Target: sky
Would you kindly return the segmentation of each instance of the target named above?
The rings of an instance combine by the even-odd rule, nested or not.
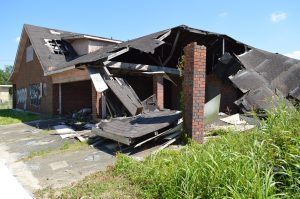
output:
[[[87,0],[83,1],[75,0],[70,1],[54,0],[28,0],[24,1],[8,0],[0,0],[0,46],[0,69],[7,65],[13,65],[22,29],[23,23],[63,30],[123,40],[127,40],[183,24],[200,29],[229,35],[235,39],[252,46],[272,52],[276,52],[300,59],[300,11],[300,0],[253,0],[249,1],[239,0],[150,0],[146,1],[140,0],[112,0],[108,1],[94,0]]]

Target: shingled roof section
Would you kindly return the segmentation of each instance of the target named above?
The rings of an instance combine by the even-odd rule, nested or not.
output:
[[[245,94],[241,99],[236,102],[238,105],[242,105],[248,112],[253,106],[259,109],[267,109],[271,107],[273,103],[279,103],[277,96],[287,98],[290,96],[300,101],[300,61],[295,59],[284,56],[276,53],[272,53],[254,48],[247,52],[238,56],[237,57],[241,64],[243,65],[244,69],[240,70],[236,75],[230,77],[231,81]]]
[[[72,48],[70,44],[66,43],[67,47],[72,51],[71,54],[67,55],[68,56],[52,53],[51,51],[47,45],[45,39],[51,39],[60,40],[64,36],[70,36],[74,34],[79,34],[60,30],[41,27],[25,24],[24,27],[27,33],[31,43],[34,49],[36,54],[39,59],[44,71],[45,72],[49,71],[49,68],[61,65],[70,59],[74,59],[77,55],[73,49]]]
[[[102,37],[99,37],[85,34],[70,32],[56,29],[41,27],[32,25],[24,24],[24,28],[27,33],[33,47],[39,59],[45,73],[53,70],[58,70],[68,66],[72,65],[74,59],[81,58],[76,53],[72,46],[67,40],[73,39],[86,38],[86,36],[90,38],[91,37],[94,39],[113,41],[120,42],[119,40],[114,40]],[[56,54],[52,52],[46,44],[45,38],[46,39],[63,41],[64,46],[68,49],[68,53],[64,54],[65,55],[60,54]],[[91,55],[87,56],[90,57]]]
[[[232,38],[226,35],[192,28],[185,25],[181,25],[175,27],[154,33],[141,37],[131,40],[114,45],[107,46],[94,52],[77,58],[69,62],[64,63],[62,67],[66,67],[74,65],[92,64],[94,62],[99,62],[107,60],[109,56],[126,48],[129,50],[136,50],[141,52],[145,54],[154,54],[156,49],[166,43],[165,40],[171,33],[176,35],[179,31],[185,34],[184,36],[180,36],[179,40],[188,40],[189,36],[191,36],[191,40],[196,37],[202,41],[209,43],[213,40],[224,38],[228,41],[237,44],[235,45],[245,46],[249,48],[253,48],[247,45]]]

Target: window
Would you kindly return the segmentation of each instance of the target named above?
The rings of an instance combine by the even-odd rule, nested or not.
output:
[[[45,39],[46,44],[50,49],[52,52],[56,54],[65,55],[69,53],[69,50],[63,41],[54,39]]]
[[[31,44],[30,46],[26,48],[26,62],[29,62],[33,60],[33,48]]]

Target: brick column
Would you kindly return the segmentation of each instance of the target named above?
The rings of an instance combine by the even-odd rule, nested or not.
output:
[[[204,125],[204,115],[205,93],[205,82],[206,60],[206,46],[200,46],[195,42],[187,45],[184,49],[185,62],[184,69],[183,94],[184,92],[184,124],[187,131],[190,137],[195,140],[199,143],[203,143]]]
[[[156,96],[157,104],[160,109],[163,109],[164,107],[164,91],[163,78],[163,74],[154,74],[153,77],[153,92]]]
[[[101,116],[101,93],[97,92],[93,84],[93,82],[91,82],[92,92],[92,116],[93,120],[98,120]]]

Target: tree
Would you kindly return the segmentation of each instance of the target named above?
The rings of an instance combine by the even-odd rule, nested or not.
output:
[[[12,65],[7,65],[3,68],[5,69],[0,69],[0,85],[5,84],[10,84],[9,79],[10,76],[12,71],[13,67]]]

